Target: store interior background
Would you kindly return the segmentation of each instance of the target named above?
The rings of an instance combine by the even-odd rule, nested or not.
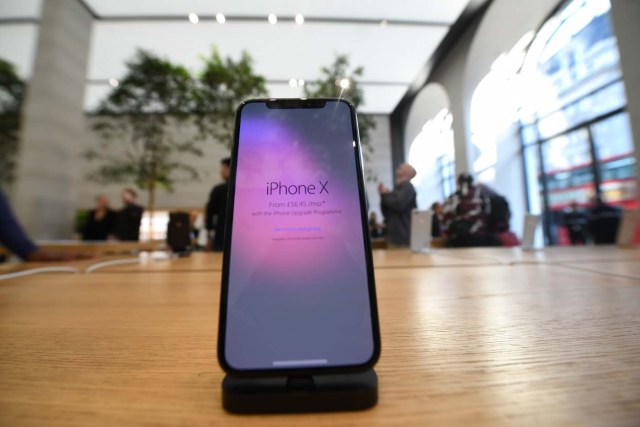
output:
[[[358,113],[372,115],[377,125],[371,137],[373,152],[367,165],[377,179],[366,184],[371,209],[379,212],[377,182],[391,185],[394,167],[407,160],[419,171],[413,182],[418,192],[418,207],[424,209],[453,192],[456,174],[470,172],[508,198],[512,212],[512,230],[521,234],[525,212],[544,215],[538,239],[549,244],[569,243],[561,225],[563,211],[573,199],[586,208],[593,196],[600,193],[606,202],[626,208],[638,208],[638,164],[640,133],[640,65],[636,46],[640,36],[640,2],[629,0],[503,0],[407,1],[380,5],[369,1],[327,2],[322,7],[301,2],[218,2],[214,11],[210,2],[71,0],[8,0],[0,4],[0,57],[15,64],[21,78],[28,82],[15,182],[6,189],[20,220],[36,240],[73,239],[76,212],[92,207],[95,195],[103,192],[117,208],[121,185],[103,186],[84,179],[91,166],[83,161],[81,153],[99,137],[91,129],[94,109],[111,88],[109,81],[123,75],[126,60],[139,48],[147,49],[193,69],[214,43],[223,55],[238,56],[244,48],[253,56],[256,71],[265,76],[270,97],[300,97],[302,90],[289,84],[291,79],[315,80],[320,66],[328,64],[336,53],[346,53],[354,65],[364,65],[365,102]],[[201,209],[218,177],[218,161],[229,154],[222,145],[213,140],[203,143],[204,156],[192,160],[202,179],[158,193],[153,236],[162,239],[170,209]],[[220,10],[230,18],[223,24],[207,18],[194,25],[188,19],[189,12],[212,18]],[[272,26],[266,21],[269,12],[286,18]],[[306,17],[303,26],[288,21],[299,12]],[[187,127],[176,132],[195,132]]]

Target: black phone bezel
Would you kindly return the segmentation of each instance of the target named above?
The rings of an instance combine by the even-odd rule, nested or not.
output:
[[[259,376],[298,376],[360,372],[372,368],[379,359],[381,351],[381,343],[373,263],[367,217],[367,203],[365,194],[364,173],[357,118],[354,106],[349,101],[338,98],[318,98],[308,99],[286,98],[272,99],[253,99],[242,102],[236,112],[234,136],[231,157],[226,217],[222,275],[218,329],[217,351],[218,361],[220,365],[227,374],[240,377]],[[253,103],[266,103],[268,108],[324,108],[327,102],[340,102],[347,105],[351,116],[353,136],[355,142],[354,153],[356,163],[361,215],[362,232],[368,283],[369,296],[373,341],[373,351],[369,360],[362,364],[354,365],[320,367],[248,370],[236,369],[227,362],[225,356],[225,344],[228,288],[229,284],[230,251],[232,236],[233,210],[235,198],[236,162],[238,151],[241,115],[244,107]]]

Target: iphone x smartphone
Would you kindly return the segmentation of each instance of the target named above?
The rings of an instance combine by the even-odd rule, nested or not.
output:
[[[372,367],[381,352],[374,279],[366,215],[362,159],[355,110],[349,102],[336,99],[271,99],[246,101],[237,112],[234,142],[232,154],[222,280],[218,344],[218,359],[224,370],[231,375],[302,375],[360,371]]]

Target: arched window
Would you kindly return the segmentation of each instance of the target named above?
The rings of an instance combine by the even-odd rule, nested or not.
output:
[[[633,145],[616,40],[611,20],[609,0],[572,0],[567,2],[542,27],[531,44],[520,73],[522,96],[521,108],[519,112],[530,212],[544,212],[545,237],[550,244],[568,244],[568,238],[563,222],[565,210],[574,201],[582,208],[590,206],[594,197],[602,197],[605,202],[628,207],[636,207]]]
[[[409,149],[408,162],[416,168],[417,174],[412,183],[416,189],[418,209],[428,209],[434,201],[443,200],[455,190],[454,140],[452,126],[452,116],[449,110],[444,108],[424,124],[421,131],[412,142]]]
[[[500,136],[514,123],[518,121],[518,114],[522,100],[520,94],[522,90],[522,78],[519,73],[525,57],[526,50],[534,35],[532,31],[522,37],[511,49],[508,53],[501,54],[494,62],[489,73],[480,81],[473,94],[471,101],[471,113],[470,117],[471,141],[476,151],[476,155],[473,164],[473,170],[479,181],[490,183],[494,181],[496,172],[495,167],[498,161],[497,148],[497,142]]]

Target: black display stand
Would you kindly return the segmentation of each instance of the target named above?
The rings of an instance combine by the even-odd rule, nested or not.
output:
[[[222,385],[222,396],[223,406],[228,412],[243,414],[344,411],[363,410],[375,406],[378,399],[378,384],[376,372],[372,369],[360,373],[344,374],[317,375],[300,377],[278,377],[244,378],[225,376]]]

